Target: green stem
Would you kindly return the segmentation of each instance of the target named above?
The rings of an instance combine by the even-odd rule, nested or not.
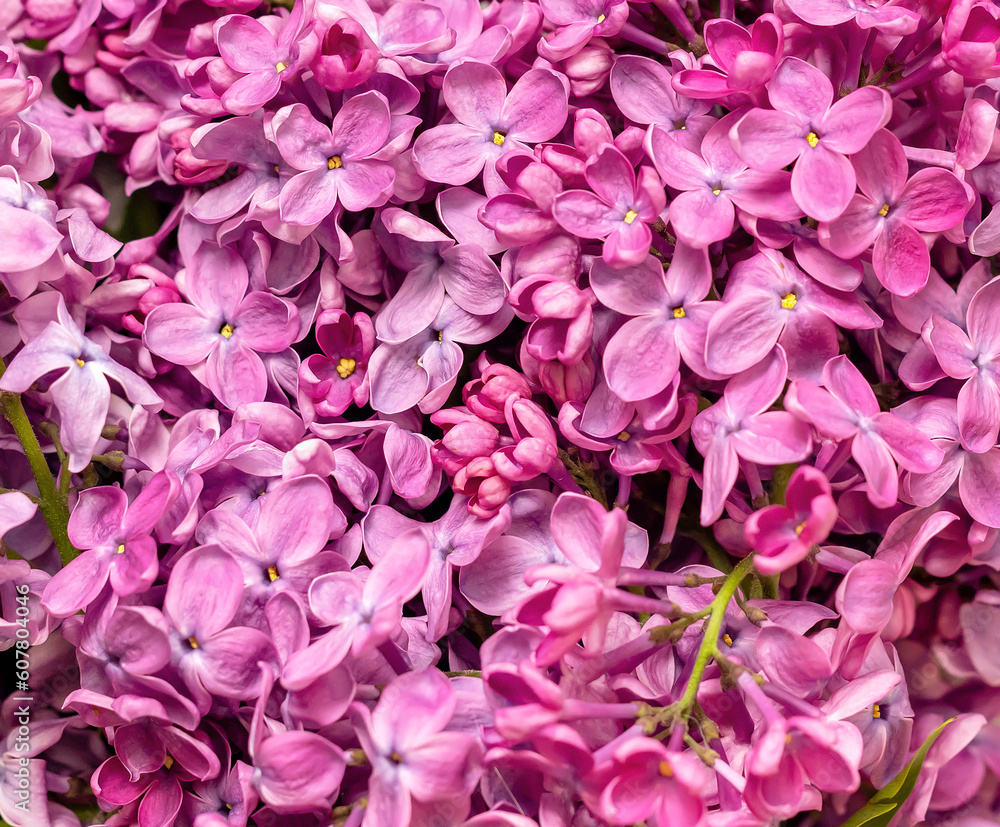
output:
[[[716,654],[719,634],[723,624],[725,612],[739,585],[752,568],[753,556],[748,554],[735,568],[726,579],[711,605],[711,614],[707,623],[699,650],[683,696],[676,705],[679,712],[686,716],[695,703],[702,678],[709,662]]]
[[[67,500],[60,494],[48,464],[23,405],[19,394],[8,392],[0,392],[0,408],[13,429],[23,449],[32,471],[39,491],[39,507],[51,533],[64,565],[74,559],[80,553],[73,546],[67,535],[69,512]],[[0,378],[7,368],[0,358]]]

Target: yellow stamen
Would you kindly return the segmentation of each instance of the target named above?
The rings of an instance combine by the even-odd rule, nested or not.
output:
[[[168,754],[167,754],[164,759],[163,767],[168,770],[170,770],[174,763],[174,759]]]
[[[873,707],[872,715],[873,719],[877,719],[881,718],[881,713],[880,706],[877,702]]]
[[[811,146],[809,147],[815,148],[818,144],[820,139],[818,135],[814,132],[809,132],[806,137],[807,143]]]
[[[675,775],[671,765],[668,761],[665,760],[660,762],[658,769],[659,773],[662,777],[671,778]]]
[[[338,155],[332,155],[328,160],[327,166],[329,170],[333,170],[341,168],[343,164],[341,157]]]
[[[887,216],[890,208],[890,204],[886,203],[881,208],[879,211],[879,215],[883,217]]]
[[[80,358],[76,358],[75,360],[76,364],[80,367],[84,367],[85,363],[85,361],[84,360]]]
[[[275,67],[277,72],[280,73],[286,69],[288,67],[282,62],[278,62]]]
[[[437,339],[438,343],[443,342],[443,331],[437,331]]]
[[[728,646],[732,647],[733,641],[730,635],[727,633],[723,635],[723,640],[726,644]]]
[[[125,545],[120,543],[117,549],[117,554],[123,554],[125,551]]]
[[[781,298],[781,307],[785,309],[793,309],[797,303],[797,296],[793,293],[789,293]]]
[[[267,573],[271,582],[275,581],[279,576],[276,566],[272,566],[268,568]]]
[[[228,803],[225,804],[227,810],[232,810],[232,805]]]
[[[402,763],[402,757],[397,751],[393,751],[390,755],[389,758],[391,762],[397,764]]]
[[[721,188],[716,188],[712,190],[713,195],[717,196],[721,194],[722,191]]]
[[[795,532],[797,536],[801,534],[806,526],[807,522],[808,521],[804,521],[795,527]]]
[[[631,434],[623,430],[616,438],[624,443],[629,441],[631,438]]]
[[[606,14],[600,14],[598,18],[597,19],[597,23],[599,24],[604,22],[606,18]]]
[[[234,328],[230,323],[225,323],[220,329],[220,333],[223,337],[228,339],[232,337],[234,333]]]
[[[335,369],[339,376],[343,379],[350,377],[354,372],[356,368],[356,360],[348,358],[341,358]]]
[[[499,131],[494,131],[492,140],[494,144],[498,146],[502,146],[505,142],[506,138],[505,134]]]
[[[785,739],[785,743],[787,744],[791,744],[792,742],[792,735],[790,734],[786,734]]]
[[[638,213],[636,211],[629,209],[624,217],[624,222],[627,224],[631,224],[638,217]]]
[[[201,647],[198,642],[194,636],[192,636],[187,639],[189,644],[192,649],[197,649]]]
[[[686,318],[686,312],[682,306],[677,307],[673,308],[672,313],[674,318],[677,319]]]

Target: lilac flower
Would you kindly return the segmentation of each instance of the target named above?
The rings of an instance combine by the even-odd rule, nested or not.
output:
[[[350,98],[334,116],[332,127],[327,127],[315,120],[304,104],[294,104],[278,111],[272,123],[276,144],[281,155],[291,166],[302,171],[283,186],[278,199],[281,220],[304,226],[313,226],[328,216],[339,202],[347,210],[358,211],[384,203],[392,193],[395,172],[389,161],[394,153],[386,152],[390,134],[391,115],[387,99],[378,92],[372,91]]]
[[[457,698],[448,680],[436,670],[426,670],[402,675],[384,689],[374,712],[359,704],[353,705],[351,712],[352,722],[372,770],[364,827],[406,827],[410,822],[413,802],[430,803],[468,796],[475,787],[480,771],[480,747],[476,739],[463,732],[445,731],[457,705]]]
[[[70,316],[63,301],[59,301],[57,308],[58,321],[51,322],[16,355],[0,379],[0,389],[21,394],[34,382],[53,371],[62,370],[62,375],[50,384],[49,391],[61,417],[60,440],[67,453],[69,472],[80,472],[89,465],[107,418],[111,395],[107,377],[113,379],[122,387],[129,399],[138,404],[151,407],[162,405],[162,400],[143,379],[111,359],[103,349],[85,337]]]
[[[344,755],[338,747],[316,733],[303,731],[289,731],[276,733],[266,738],[257,749],[254,758],[253,784],[259,792],[262,800],[276,812],[285,813],[309,812],[329,805],[329,801],[336,796],[346,767]]]
[[[787,361],[783,350],[779,345],[761,362],[730,380],[720,401],[697,416],[692,423],[691,434],[696,447],[705,458],[701,518],[702,525],[708,525],[718,519],[725,507],[725,502],[737,479],[740,457],[748,462],[772,465],[801,461],[811,452],[812,440],[805,424],[787,412],[768,410],[784,389],[787,372]]]
[[[342,415],[352,403],[361,406],[367,403],[369,389],[366,381],[368,361],[374,348],[375,334],[370,318],[365,313],[356,313],[353,318],[341,310],[326,310],[315,321],[317,343],[323,354],[314,354],[303,361],[299,369],[300,406],[306,398],[316,415],[325,417]]]
[[[831,221],[843,213],[854,194],[856,179],[854,168],[845,156],[860,152],[888,120],[891,112],[889,94],[876,86],[865,86],[834,102],[834,90],[829,78],[818,69],[795,57],[786,57],[766,86],[774,110],[753,109],[733,127],[732,136],[736,152],[752,169],[772,173],[796,161],[791,180],[792,196],[806,214],[821,221]]]
[[[666,198],[657,174],[650,167],[642,166],[637,177],[630,162],[616,147],[607,146],[587,163],[585,170],[586,181],[593,191],[567,190],[554,197],[551,214],[565,230],[581,237],[604,239],[603,258],[610,266],[621,267],[639,264],[647,257],[652,236],[648,224],[656,220],[666,205]]]
[[[754,559],[757,569],[767,575],[777,573],[801,562],[812,549],[827,538],[837,519],[837,509],[828,481],[821,471],[805,465],[796,469],[789,480],[785,496],[786,505],[771,505],[753,513],[746,521],[747,542],[758,552]]]
[[[823,359],[837,355],[836,325],[850,329],[868,329],[880,326],[881,319],[854,295],[829,288],[808,276],[778,252],[766,249],[736,266],[726,287],[725,300],[708,324],[705,342],[705,358],[708,369],[724,375],[735,374],[756,364],[777,344],[781,344],[790,357],[795,376],[819,372]],[[798,343],[809,342],[808,352],[802,352]]]
[[[109,580],[115,593],[124,596],[144,592],[154,581],[158,573],[157,544],[150,535],[155,525],[177,495],[178,480],[171,472],[163,471],[153,476],[130,505],[127,496],[120,488],[104,486],[83,491],[70,518],[67,533],[74,546],[84,552],[55,574],[43,593],[43,606],[53,615],[63,617],[73,614],[93,602]]]
[[[919,13],[905,7],[885,2],[872,3],[855,0],[786,0],[788,6],[793,13],[807,23],[818,26],[834,26],[853,21],[863,30],[876,29],[890,35],[904,35],[915,31],[920,21]]]
[[[538,44],[539,54],[551,61],[560,61],[577,53],[594,37],[609,37],[618,33],[628,17],[628,4],[620,0],[541,0],[540,5],[546,19],[557,26],[550,36],[542,38]]]
[[[212,694],[238,699],[255,697],[261,687],[260,662],[273,663],[276,659],[272,642],[258,630],[244,627],[229,627],[243,596],[243,579],[238,563],[226,552],[214,546],[204,546],[186,553],[171,572],[164,601],[164,613],[171,626],[172,659],[186,685],[204,711],[208,709]]]
[[[222,403],[231,408],[245,402],[263,401],[268,379],[259,353],[279,353],[290,345],[298,329],[298,312],[291,303],[261,291],[247,292],[249,276],[245,264],[233,249],[204,244],[196,253],[187,272],[186,289],[192,304],[171,303],[156,307],[147,317],[143,339],[152,352],[177,364],[191,366],[204,362],[204,382]]]
[[[969,205],[964,185],[952,172],[928,167],[907,178],[908,167],[902,144],[889,130],[875,132],[869,144],[852,158],[861,193],[853,196],[845,211],[836,219],[820,225],[819,236],[823,245],[843,258],[852,258],[873,245],[872,262],[879,281],[893,294],[910,297],[925,286],[930,266],[930,257],[921,232],[940,232],[959,225]]]
[[[718,121],[703,138],[698,152],[690,151],[672,138],[673,134],[655,124],[647,134],[647,148],[660,176],[667,185],[683,192],[671,201],[670,214],[671,223],[679,238],[696,247],[703,248],[732,234],[737,207],[755,216],[780,221],[796,218],[802,214],[790,191],[790,174],[782,170],[771,172],[757,172],[749,169],[737,156],[730,143],[729,132],[739,116],[737,112]]]
[[[305,18],[307,5],[296,4],[276,37],[262,21],[240,14],[229,15],[217,21],[213,28],[220,55],[229,68],[243,75],[223,93],[221,100],[227,111],[237,115],[248,115],[256,111],[276,95],[284,82],[293,77],[301,68],[309,63],[317,47],[316,37],[310,33],[311,23]],[[271,24],[273,18],[264,20]]]
[[[502,74],[494,67],[472,60],[454,64],[444,77],[442,96],[458,123],[435,126],[421,134],[413,144],[413,160],[418,170],[428,179],[455,185],[465,184],[477,176],[485,165],[491,166],[501,155],[514,150],[524,150],[526,145],[550,140],[562,129],[567,114],[567,91],[557,76],[546,69],[531,69],[523,75],[508,93]]]

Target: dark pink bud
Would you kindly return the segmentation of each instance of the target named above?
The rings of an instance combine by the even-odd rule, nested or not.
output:
[[[539,405],[529,399],[512,399],[506,403],[505,412],[508,426],[515,438],[519,440],[534,437],[556,445],[556,435],[547,415]]]
[[[228,161],[205,160],[195,157],[191,151],[190,140],[195,128],[179,129],[171,133],[170,140],[171,147],[175,151],[174,164],[174,177],[179,183],[191,185],[203,183],[213,180],[224,174],[228,166]]]
[[[332,24],[322,39],[320,50],[311,63],[311,67],[319,83],[330,91],[339,91],[356,87],[370,77],[374,70],[378,59],[378,50],[360,25],[350,17],[344,17]]]
[[[605,40],[592,40],[584,49],[563,61],[564,70],[570,82],[572,96],[579,97],[590,95],[596,92],[603,86],[607,79],[614,61],[614,54]]]
[[[464,400],[471,411],[481,418],[497,424],[505,422],[504,407],[507,399],[511,398],[530,397],[531,393],[530,387],[522,375],[504,365],[496,364],[487,367],[481,379],[468,383],[463,391]]]
[[[460,457],[477,457],[488,456],[495,448],[499,439],[499,434],[496,428],[486,422],[476,419],[470,419],[455,426],[447,432],[442,441],[444,447]]]
[[[539,365],[539,381],[547,393],[557,404],[561,405],[568,401],[585,404],[593,389],[596,376],[596,369],[592,359],[588,353],[581,362],[573,365],[565,365],[559,362],[546,362]]]
[[[585,159],[596,155],[604,145],[614,143],[614,137],[606,119],[598,112],[592,109],[581,109],[576,113],[574,128],[574,143],[576,148]]]

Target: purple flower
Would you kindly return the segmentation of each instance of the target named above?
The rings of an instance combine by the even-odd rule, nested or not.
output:
[[[395,171],[389,162],[395,153],[389,145],[391,117],[388,102],[380,92],[370,91],[351,98],[335,114],[331,128],[318,123],[304,104],[294,104],[278,111],[272,123],[276,144],[281,155],[292,167],[302,171],[283,186],[279,198],[279,212],[282,221],[303,226],[314,226],[331,213],[338,203],[351,212],[383,204],[392,193]]]
[[[577,53],[594,37],[609,37],[618,33],[628,17],[628,4],[622,0],[540,0],[539,4],[546,19],[557,27],[554,32],[538,41],[538,50],[540,55],[553,62],[563,60]]]
[[[758,552],[754,559],[757,569],[767,575],[781,572],[801,562],[812,549],[827,538],[837,519],[837,509],[828,480],[823,473],[810,466],[803,465],[796,469],[789,480],[785,495],[785,505],[771,505],[753,513],[747,520],[745,528],[748,543]]]
[[[400,676],[384,689],[374,711],[358,703],[352,705],[351,718],[365,754],[372,767],[364,827],[405,827],[410,824],[413,802],[430,803],[467,797],[475,787],[480,774],[481,747],[475,738],[463,732],[445,731],[459,701],[447,678],[435,670],[429,669]]]
[[[304,813],[330,806],[329,802],[336,796],[346,767],[345,755],[337,746],[316,733],[303,731],[287,731],[275,733],[264,739],[255,752],[252,782],[260,794],[262,801],[277,813]]]
[[[690,430],[694,444],[705,459],[701,517],[702,525],[709,525],[719,518],[739,473],[739,460],[767,465],[800,462],[808,456],[812,448],[812,441],[806,424],[785,411],[768,410],[784,390],[787,373],[787,361],[783,350],[779,345],[761,362],[730,380],[720,401],[695,417]]]
[[[786,0],[787,5],[792,12],[807,23],[818,26],[835,26],[852,21],[864,30],[876,29],[888,35],[900,35],[909,34],[916,30],[920,22],[919,12],[882,0],[871,1],[867,0]]]
[[[48,388],[60,416],[60,440],[69,457],[68,469],[72,472],[80,472],[89,465],[107,418],[111,396],[108,378],[114,379],[134,403],[152,407],[162,405],[162,400],[143,379],[114,361],[97,345],[83,335],[60,300],[57,306],[58,322],[51,322],[16,355],[0,379],[0,389],[22,394],[36,381],[52,371],[63,370],[62,374]]]
[[[892,413],[881,412],[875,394],[859,370],[843,355],[829,360],[823,369],[823,388],[808,380],[800,379],[793,382],[785,398],[785,406],[803,419],[812,423],[822,435],[841,441],[851,439],[851,453],[868,482],[868,499],[877,506],[885,508],[895,504],[898,494],[897,463],[905,469],[919,473],[928,473],[938,468],[944,456],[943,452],[914,426]]]
[[[159,570],[156,541],[150,535],[157,522],[176,497],[179,485],[177,479],[171,472],[163,471],[153,476],[131,504],[123,489],[110,486],[91,488],[81,493],[70,519],[67,530],[70,541],[83,552],[55,574],[43,593],[43,604],[47,611],[58,617],[66,617],[86,607],[96,599],[109,579],[115,594],[125,596],[143,592],[153,583]]]
[[[820,70],[795,57],[786,57],[766,86],[773,110],[753,109],[732,128],[733,143],[739,156],[753,169],[765,172],[775,172],[795,161],[790,187],[795,201],[806,214],[821,221],[831,221],[845,211],[855,191],[856,179],[854,168],[845,156],[860,152],[891,116],[891,102],[887,91],[874,86],[865,86],[834,102],[834,90],[829,78]]]
[[[666,206],[666,197],[656,171],[643,165],[637,178],[632,165],[616,147],[608,145],[585,165],[585,179],[593,192],[585,190],[567,190],[554,197],[551,214],[565,230],[583,238],[604,239],[603,260],[616,268],[639,264],[647,257],[652,237],[648,224],[654,222]]]
[[[330,417],[342,415],[352,404],[363,406],[368,401],[367,365],[375,345],[375,334],[370,317],[360,311],[352,317],[343,310],[325,310],[315,321],[316,339],[322,353],[308,356],[299,367],[299,383],[300,405],[308,404],[316,416]]]
[[[557,75],[545,69],[533,69],[523,74],[509,93],[502,74],[491,65],[471,60],[454,64],[445,75],[442,92],[445,101],[458,123],[435,126],[420,135],[413,145],[413,160],[419,172],[429,180],[458,185],[471,181],[488,164],[487,174],[496,175],[490,168],[501,155],[516,149],[524,151],[526,145],[550,140],[564,127],[567,114],[567,90]]]
[[[853,258],[873,245],[872,262],[877,278],[891,293],[905,297],[912,296],[926,285],[930,266],[930,256],[921,232],[942,232],[960,224],[968,208],[968,196],[963,182],[948,170],[933,168],[921,169],[908,179],[908,165],[902,144],[889,130],[877,131],[867,146],[851,158],[861,193],[854,196],[842,214],[834,220],[819,226],[819,238],[824,246],[845,259]]]
[[[233,409],[241,403],[262,401],[266,395],[268,380],[260,353],[279,353],[291,344],[298,330],[298,314],[294,304],[259,290],[247,293],[249,278],[246,265],[234,250],[206,243],[199,248],[189,266],[185,283],[186,293],[192,304],[171,303],[155,307],[147,317],[143,339],[152,352],[179,365],[194,366],[204,362],[204,382],[223,404]]]
[[[237,115],[250,115],[275,97],[284,82],[294,77],[301,68],[309,63],[317,47],[317,38],[311,33],[312,23],[306,19],[306,3],[295,4],[276,37],[263,21],[240,14],[228,15],[217,21],[213,28],[220,55],[230,69],[242,75],[220,97],[227,111]],[[276,18],[264,18],[265,22],[272,23]]]

